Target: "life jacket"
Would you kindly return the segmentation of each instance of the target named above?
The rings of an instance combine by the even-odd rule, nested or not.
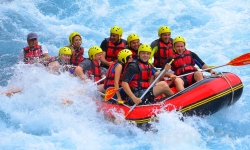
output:
[[[131,63],[135,62],[138,65],[139,73],[135,74],[132,79],[129,83],[129,87],[130,86],[132,90],[135,89],[137,90],[146,89],[150,86],[150,79],[152,75],[152,65],[148,63],[143,63],[137,60],[135,60]]]
[[[78,66],[84,59],[83,54],[84,56],[84,48],[82,47],[78,48],[80,49],[75,49],[72,51],[71,62],[73,65]]]
[[[106,53],[106,58],[105,58],[108,62],[115,61],[115,62],[117,61],[117,57],[118,53],[126,47],[126,41],[122,39],[121,38],[121,42],[117,45],[113,44],[110,40],[110,38],[106,38],[106,42],[107,40],[108,44],[107,43],[108,47]]]
[[[100,80],[102,75],[102,72],[101,71],[99,62],[95,60],[92,60],[92,64],[93,66],[89,71],[88,69],[87,73],[88,76],[91,80],[93,75],[94,80],[93,78],[94,82],[95,82]],[[99,82],[98,84],[100,84]]]
[[[137,56],[138,51],[133,50],[135,49],[130,48],[129,49],[132,53],[132,57],[133,59],[137,59],[138,58],[138,54]]]
[[[108,69],[107,73],[106,74],[106,80],[104,82],[104,87],[105,89],[111,86],[114,86],[115,73],[115,69],[118,64],[121,64],[122,66],[122,70],[120,75],[119,86],[121,86],[122,79],[124,75],[124,70],[127,66],[127,64],[123,65],[122,63],[118,62],[114,63],[112,63]]]
[[[171,65],[171,70],[173,70],[175,75],[180,75],[191,72],[196,71],[197,71],[197,68],[193,66],[195,66],[195,62],[191,55],[191,52],[189,50],[185,50],[181,55],[177,53],[174,53],[172,57],[173,57],[174,60],[172,64]]]
[[[74,73],[76,66],[72,65],[68,65],[64,64],[63,66],[62,64],[62,69],[63,73],[65,71],[67,71],[72,74]]]
[[[156,40],[158,44],[157,43],[158,49],[158,50],[154,55],[154,61],[153,65],[158,68],[161,68],[163,66],[166,59],[173,55],[173,40],[171,37],[170,40],[168,43],[164,43],[163,41],[158,39],[159,40]]]
[[[24,60],[22,60],[26,63],[29,63],[29,61],[34,59],[35,58],[41,58],[45,57],[43,55],[42,49],[42,46],[38,45],[37,45],[33,47],[28,46],[24,48],[23,47],[24,56]]]

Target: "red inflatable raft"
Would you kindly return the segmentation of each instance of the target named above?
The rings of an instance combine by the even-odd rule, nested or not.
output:
[[[161,113],[164,111],[169,111],[176,110],[184,114],[184,116],[190,116],[194,115],[201,116],[210,115],[220,110],[233,104],[238,101],[242,94],[243,90],[243,85],[241,79],[237,75],[228,72],[220,73],[216,75],[209,76],[185,89],[182,91],[175,93],[173,96],[156,100],[154,104],[142,105],[137,106],[130,112],[126,118],[128,120],[133,121],[139,124],[148,122],[157,119],[157,114]],[[127,114],[132,106],[130,106],[123,104],[112,103],[109,101],[106,102],[102,101],[97,102],[99,110],[103,111],[105,116],[111,119],[115,119],[114,114],[117,113]],[[171,89],[175,92],[175,87]]]

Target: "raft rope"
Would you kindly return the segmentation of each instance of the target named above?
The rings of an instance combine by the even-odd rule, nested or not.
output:
[[[232,97],[230,102],[229,105],[232,105],[234,98],[234,91],[232,85],[229,83],[232,82],[230,79],[221,72],[220,71],[221,76],[226,80],[230,87],[232,91]]]
[[[230,87],[232,91],[232,97],[229,103],[230,106],[232,104],[234,99],[233,100],[234,96],[234,91],[232,85],[230,84],[231,80],[221,72],[217,73],[216,75],[212,75],[208,76],[208,78],[221,76],[222,77],[226,80]],[[185,90],[180,91],[169,97],[166,99],[168,100],[177,95],[183,93],[187,89],[191,88],[203,80],[199,80],[201,81],[196,82],[189,86],[185,88]],[[218,75],[219,74],[221,75]]]

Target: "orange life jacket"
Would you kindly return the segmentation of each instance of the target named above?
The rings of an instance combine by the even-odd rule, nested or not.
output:
[[[101,71],[99,62],[95,60],[92,60],[93,67],[89,70],[87,72],[89,78],[91,79],[93,75],[94,79],[94,82],[99,81],[101,78],[102,72]],[[99,82],[98,84],[100,84]]]
[[[81,48],[77,50],[75,49],[76,50],[72,51],[71,62],[73,65],[78,66],[84,59],[83,54],[84,56],[84,48],[83,47],[79,47]]]
[[[179,75],[181,75],[189,72],[196,71],[197,71],[197,68],[193,66],[195,66],[195,62],[191,55],[191,52],[189,50],[185,50],[181,55],[177,53],[174,53],[172,57],[174,58],[174,60],[172,64],[171,65],[172,67],[171,68],[174,72],[174,74],[178,76]]]
[[[38,45],[37,45],[33,47],[28,46],[24,48],[23,47],[24,56],[24,60],[22,60],[26,63],[29,63],[29,61],[34,59],[35,58],[41,58],[45,57],[43,55],[42,49],[42,46]]]
[[[147,89],[150,85],[150,79],[152,75],[152,65],[148,63],[143,63],[137,60],[133,61],[138,65],[139,71],[139,73],[135,74],[131,81],[130,80],[129,85],[133,90],[133,88],[139,90],[143,89]]]
[[[108,43],[108,47],[106,53],[106,57],[105,59],[109,62],[113,61],[117,61],[117,56],[119,52],[125,48],[126,44],[126,42],[122,39],[121,38],[122,42],[120,44],[116,45],[115,45],[111,42],[109,38],[106,39]]]
[[[158,39],[159,40],[156,40],[158,44],[157,43],[158,47],[158,51],[154,54],[154,63],[153,63],[155,67],[160,68],[163,66],[166,59],[173,55],[173,42],[172,37],[168,43],[164,43],[164,42]]]

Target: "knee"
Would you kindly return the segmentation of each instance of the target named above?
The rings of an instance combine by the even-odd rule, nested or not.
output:
[[[79,72],[83,71],[82,67],[78,66],[75,68],[75,73],[79,73]]]
[[[160,81],[159,84],[163,89],[169,88],[168,84],[164,81]]]
[[[203,73],[199,71],[197,72],[195,72],[194,77],[196,78],[203,79]]]
[[[180,78],[176,78],[174,81],[175,84],[181,84],[182,83],[182,79]]]

